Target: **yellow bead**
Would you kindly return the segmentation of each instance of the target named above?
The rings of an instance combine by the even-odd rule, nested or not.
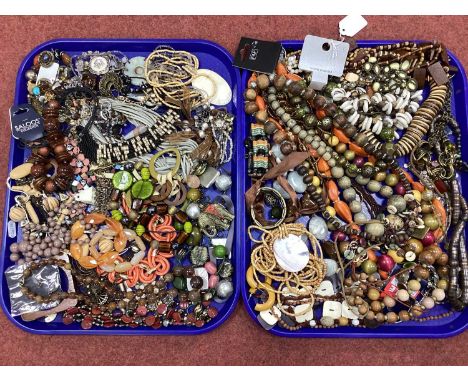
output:
[[[420,202],[422,198],[421,193],[420,191],[416,190],[412,190],[412,192],[415,198],[418,202]]]
[[[317,187],[316,189],[316,193],[321,194],[322,192],[322,188],[321,187]]]
[[[327,206],[326,209],[326,210],[330,215],[330,216],[334,217],[336,214],[336,213],[335,209],[331,206]]]
[[[312,184],[316,187],[319,187],[320,185],[320,179],[316,176],[314,176],[312,180]]]
[[[400,263],[404,261],[404,257],[398,256],[398,254],[396,250],[389,250],[387,253],[387,255],[391,257],[396,263]]]
[[[338,145],[340,141],[339,141],[338,137],[333,135],[333,136],[330,137],[328,141],[329,145],[334,147],[334,146]]]

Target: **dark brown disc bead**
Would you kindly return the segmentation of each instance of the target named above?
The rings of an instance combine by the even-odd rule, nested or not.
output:
[[[365,146],[368,141],[368,140],[367,136],[363,133],[359,133],[354,137],[354,141],[358,146],[363,147]]]
[[[284,75],[276,75],[274,78],[273,83],[276,89],[278,90],[282,90],[284,87],[286,83],[287,79]]]
[[[199,276],[193,276],[190,280],[190,285],[191,285],[193,289],[197,289],[197,290],[202,288],[203,284],[203,279]]]
[[[70,163],[72,159],[71,155],[68,152],[64,151],[66,152],[55,155],[55,159],[60,163]]]
[[[46,132],[50,132],[58,129],[60,124],[58,120],[56,119],[47,119],[44,123],[44,128]]]
[[[46,107],[54,110],[58,110],[60,107],[60,103],[56,100],[51,100],[48,102]]]
[[[440,277],[445,278],[447,278],[449,275],[449,267],[446,265],[442,265],[437,267],[437,273]]]
[[[313,100],[316,95],[316,94],[315,90],[311,88],[308,88],[304,91],[303,98],[308,101]]]
[[[315,97],[313,101],[313,105],[316,109],[320,109],[324,108],[327,103],[327,99],[323,96],[319,95]]]
[[[48,178],[44,176],[41,176],[33,181],[33,186],[38,190],[43,190],[45,186],[46,181],[47,183]]]
[[[179,299],[180,302],[184,302],[188,301],[188,292],[184,291],[179,291],[178,295]]]
[[[34,164],[31,168],[31,175],[35,178],[41,177],[41,176],[45,175],[46,171],[45,166],[42,164]]]
[[[69,165],[64,164],[60,164],[57,169],[57,175],[66,177],[70,177],[72,176],[74,172],[72,167]]]
[[[258,107],[255,102],[246,102],[244,107],[245,113],[251,115],[255,113],[259,110]]]
[[[57,186],[62,190],[67,190],[69,187],[71,182],[67,179],[64,178],[60,176],[56,176],[56,177],[54,180]]]
[[[200,301],[201,298],[200,293],[198,290],[193,290],[188,293],[188,299],[193,302],[197,302]]]
[[[340,127],[344,127],[347,123],[347,119],[345,115],[343,114],[339,114],[335,116],[333,120],[334,125]]]
[[[170,252],[172,248],[172,244],[169,242],[159,242],[159,250],[162,252]]]
[[[338,108],[337,107],[335,103],[330,103],[325,107],[325,111],[327,115],[327,116],[332,117],[336,114]]]
[[[294,148],[292,143],[288,141],[284,142],[283,142],[280,147],[281,152],[285,155],[289,155],[292,151],[293,153]]]
[[[313,176],[311,175],[307,175],[303,178],[303,182],[307,185],[311,184],[313,180]]]
[[[297,96],[301,94],[304,89],[304,88],[300,81],[293,81],[288,85],[287,89],[291,95],[292,94],[293,96]]]
[[[191,278],[194,277],[195,273],[194,267],[192,266],[188,266],[183,269],[183,276],[187,278]]]
[[[179,277],[182,276],[184,269],[183,267],[179,266],[175,266],[173,269],[173,274],[175,277]]]
[[[352,138],[357,132],[357,128],[353,125],[349,124],[344,128],[344,132],[347,137]]]
[[[304,166],[299,166],[297,169],[298,174],[302,176],[304,176],[308,173],[308,169]]]
[[[270,135],[276,132],[277,130],[277,126],[271,121],[267,121],[264,126],[266,134]]]
[[[168,273],[163,276],[163,280],[168,283],[172,282],[174,280],[174,276],[172,272],[171,274],[170,272]]]
[[[420,278],[425,280],[429,278],[430,273],[428,269],[422,266],[418,265],[414,268],[414,273],[416,277]]]

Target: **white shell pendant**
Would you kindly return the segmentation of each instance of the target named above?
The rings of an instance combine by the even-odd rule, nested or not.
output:
[[[145,64],[145,57],[139,56],[131,58],[126,64],[125,67],[124,72],[131,80],[132,85],[139,86],[143,85],[146,81],[144,68]]]
[[[311,233],[319,240],[324,240],[328,238],[329,233],[327,225],[324,219],[319,216],[315,215],[313,215],[310,220],[308,228],[310,233]]]
[[[306,266],[309,260],[309,251],[306,244],[302,241],[300,237],[296,235],[289,234],[286,238],[276,240],[273,245],[274,254],[277,262],[280,267],[289,272],[299,272]]]
[[[214,105],[221,106],[227,105],[231,101],[232,97],[232,91],[229,85],[225,79],[218,74],[210,70],[206,69],[199,69],[195,77],[192,81],[192,86],[205,92],[209,98],[209,102]]]

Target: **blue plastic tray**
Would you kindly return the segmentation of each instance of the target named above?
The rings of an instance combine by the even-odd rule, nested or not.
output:
[[[23,61],[19,69],[16,82],[15,104],[27,102],[26,80],[24,74],[32,65],[34,56],[40,51],[53,48],[65,51],[70,54],[79,54],[84,51],[93,50],[103,51],[120,50],[129,57],[140,56],[148,56],[158,45],[169,45],[175,49],[189,51],[198,57],[201,68],[211,69],[226,79],[233,91],[233,99],[226,109],[235,116],[238,122],[242,116],[242,108],[237,107],[239,97],[238,92],[238,85],[240,81],[239,71],[232,66],[232,57],[227,50],[216,44],[205,40],[139,39],[100,40],[96,39],[61,39],[46,42],[32,50]],[[221,325],[233,311],[239,297],[241,275],[240,258],[238,254],[240,247],[239,243],[234,241],[232,252],[232,260],[235,267],[233,282],[235,293],[223,304],[213,304],[219,309],[219,314],[202,328],[183,326],[172,326],[155,329],[148,327],[108,329],[102,328],[93,328],[89,330],[83,330],[78,322],[64,326],[59,314],[54,322],[48,323],[39,321],[25,322],[19,317],[10,316],[10,303],[7,285],[3,275],[5,269],[13,264],[9,259],[9,245],[17,240],[9,238],[7,234],[8,210],[14,203],[14,195],[7,189],[5,203],[3,229],[2,252],[3,256],[0,260],[0,272],[2,276],[1,289],[1,305],[7,317],[18,327],[31,333],[40,334],[77,334],[122,335],[191,335],[205,333]],[[227,164],[224,168],[232,174],[233,183],[231,196],[235,206],[243,206],[243,198],[242,193],[235,190],[242,189],[241,185],[243,173],[238,167]],[[10,143],[9,170],[27,160],[27,152],[19,147],[18,142],[12,138]],[[241,232],[242,217],[241,210],[237,207],[235,225],[236,236]],[[241,132],[239,128],[235,128],[233,139],[235,147],[242,146]],[[243,163],[242,151],[234,149],[233,161]]]
[[[339,327],[331,329],[322,329],[306,328],[296,331],[292,331],[276,326],[268,332],[279,336],[290,337],[344,337],[355,338],[378,337],[394,337],[407,338],[411,337],[430,338],[439,338],[452,336],[463,332],[468,326],[468,308],[461,312],[457,312],[444,319],[424,322],[409,322],[390,325],[382,325],[375,329],[347,327]],[[452,109],[462,130],[462,142],[464,146],[468,145],[468,109],[467,105],[468,95],[468,83],[463,67],[457,58],[450,51],[451,64],[459,70],[452,79],[454,91],[452,102]],[[247,239],[246,229],[241,237],[241,248],[239,254],[241,258],[241,271],[244,275],[250,263],[250,254],[253,244]],[[257,313],[254,309],[254,298],[249,299],[248,286],[244,279],[242,283],[242,296],[244,304],[251,318],[258,323]],[[249,131],[249,126],[253,119],[244,113],[244,117],[241,121],[242,140],[245,140]],[[304,41],[282,41],[283,47],[289,51],[300,50]],[[364,47],[395,43],[400,41],[358,41],[359,47]],[[248,79],[252,72],[242,71],[242,93],[246,88]],[[447,312],[447,306],[440,305],[430,311],[433,315]],[[251,180],[246,175],[241,185],[244,193],[251,185]],[[461,179],[461,185],[463,189],[468,189],[468,176],[464,175]],[[239,216],[246,214],[245,205],[238,206]],[[246,174],[246,159],[240,164],[242,173]],[[468,149],[463,152],[464,161],[468,159]],[[245,146],[240,146],[243,155],[245,155]],[[250,225],[248,217],[245,224]]]

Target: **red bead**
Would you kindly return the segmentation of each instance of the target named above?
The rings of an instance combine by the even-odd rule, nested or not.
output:
[[[80,310],[80,309],[76,307],[72,307],[72,308],[67,309],[67,315],[73,315],[81,311]]]
[[[95,315],[99,315],[101,313],[101,309],[98,307],[93,307],[91,311],[92,314]]]
[[[81,327],[86,330],[91,329],[91,328],[93,324],[92,319],[85,319],[87,318],[83,319],[81,323]]]
[[[195,326],[200,328],[204,326],[205,322],[202,320],[196,320],[195,322]]]
[[[159,319],[158,318],[152,326],[153,329],[159,329],[161,326],[162,325]]]
[[[390,272],[393,268],[395,265],[395,261],[389,256],[385,254],[382,254],[382,255],[378,257],[378,265],[381,270],[385,272]]]
[[[210,306],[207,310],[208,316],[211,318],[213,318],[217,316],[218,315],[218,311],[214,306]]]
[[[103,327],[110,328],[114,326],[114,322],[110,321],[106,322],[102,325],[105,326]]]
[[[73,321],[74,321],[72,316],[70,315],[64,315],[62,319],[63,324],[68,325],[73,323]]]
[[[122,322],[126,323],[127,324],[131,323],[133,321],[132,317],[126,316],[128,315],[123,315],[121,318]]]
[[[137,310],[136,308],[136,313],[141,316],[145,316],[147,313],[147,308],[145,306],[141,305],[142,306],[138,306]]]
[[[163,314],[167,311],[167,307],[166,304],[160,304],[159,306],[158,304],[157,310],[158,314]]]
[[[406,191],[404,185],[401,183],[397,183],[395,186],[395,190],[396,194],[401,195],[405,195]]]
[[[178,323],[181,322],[182,318],[179,312],[174,312],[172,316],[173,320]]]
[[[145,324],[148,326],[152,326],[156,321],[156,317],[152,315],[150,315],[145,318]]]
[[[433,244],[434,244],[435,240],[436,240],[434,235],[433,231],[428,231],[421,241],[424,247],[429,246]]]
[[[172,319],[173,317],[173,315],[175,311],[174,309],[170,309],[167,313],[167,315],[166,315],[168,319]]]
[[[434,183],[436,187],[440,193],[444,193],[448,191],[448,189],[447,184],[443,181],[439,179],[440,180],[435,181],[435,183]]]

